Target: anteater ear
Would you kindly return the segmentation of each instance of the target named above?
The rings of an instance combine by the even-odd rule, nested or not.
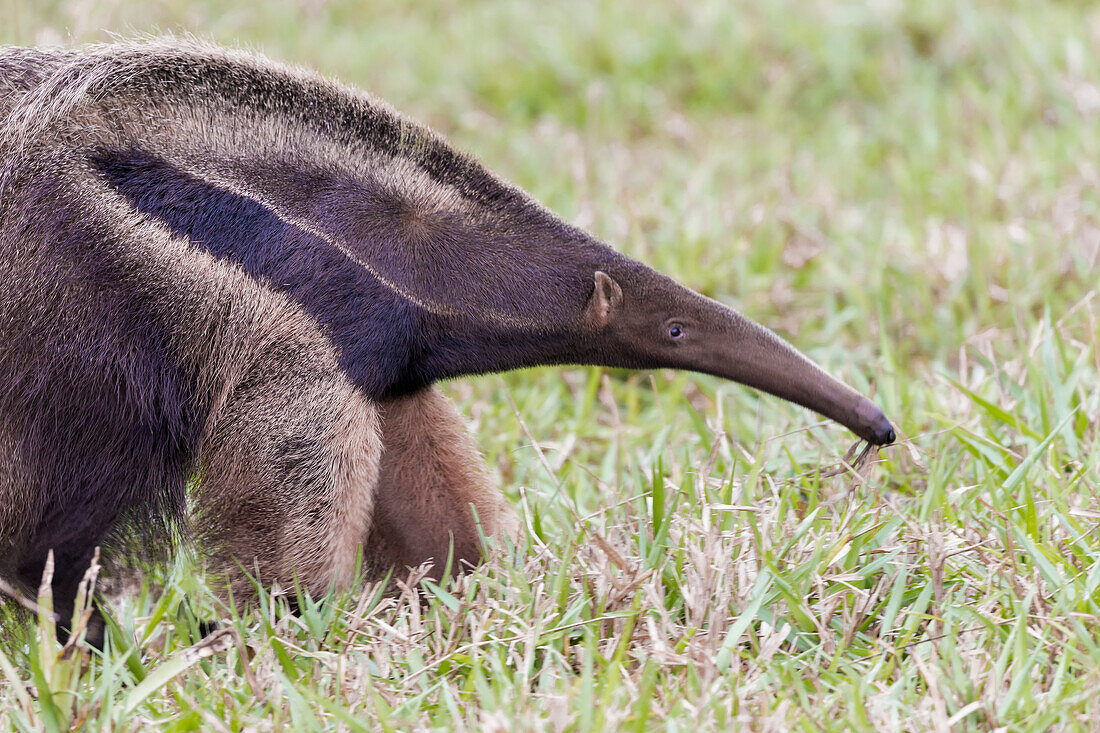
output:
[[[607,325],[612,319],[623,298],[621,287],[611,276],[601,271],[596,271],[594,277],[594,291],[591,297],[586,310],[586,317],[590,325],[599,328]]]

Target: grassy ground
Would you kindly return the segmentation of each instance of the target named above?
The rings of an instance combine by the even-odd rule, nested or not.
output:
[[[200,617],[224,616],[183,561],[117,609],[126,644],[104,656],[60,655],[50,639],[34,634],[0,658],[0,729],[83,728],[250,729],[722,729],[737,723],[764,729],[1100,729],[1100,341],[1096,292],[1100,265],[1100,12],[1090,4],[952,0],[852,2],[651,2],[475,3],[300,0],[294,3],[149,0],[133,8],[120,0],[0,0],[0,42],[101,40],[105,33],[187,29],[320,69],[370,89],[430,124],[562,214],[630,254],[774,327],[848,383],[873,395],[899,426],[902,440],[857,474],[821,475],[842,457],[853,436],[800,410],[726,382],[687,374],[538,369],[449,385],[529,530],[516,560],[498,559],[446,588],[426,587],[429,603],[377,598],[373,587],[287,615],[276,602],[260,613],[231,616],[230,633],[193,649],[186,595]]]

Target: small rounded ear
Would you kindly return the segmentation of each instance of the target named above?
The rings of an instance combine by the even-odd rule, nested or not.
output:
[[[613,318],[615,312],[620,305],[623,297],[621,288],[617,282],[605,272],[596,271],[594,277],[594,290],[586,309],[586,317],[588,322],[595,327],[602,327],[608,324]]]

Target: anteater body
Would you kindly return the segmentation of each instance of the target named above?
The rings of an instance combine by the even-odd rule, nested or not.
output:
[[[51,549],[56,558],[55,590],[63,613],[94,548],[125,532],[187,528],[243,593],[242,565],[266,583],[299,580],[314,593],[349,581],[359,546],[377,571],[454,555],[456,567],[481,555],[476,517],[487,537],[508,534],[515,525],[453,407],[432,385],[441,379],[533,365],[566,363],[695,369],[748,383],[837,419],[874,444],[893,440],[889,422],[870,402],[820,371],[774,334],[610,248],[566,223],[424,128],[368,95],[244,53],[173,41],[64,51],[0,49],[0,311],[0,575],[32,589]]]

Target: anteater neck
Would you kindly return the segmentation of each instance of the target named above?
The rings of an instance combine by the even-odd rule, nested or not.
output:
[[[406,394],[438,381],[460,377],[507,371],[521,368],[572,363],[590,363],[587,338],[575,329],[525,329],[504,327],[463,318],[452,319],[425,317],[407,366],[385,392],[391,395]]]

